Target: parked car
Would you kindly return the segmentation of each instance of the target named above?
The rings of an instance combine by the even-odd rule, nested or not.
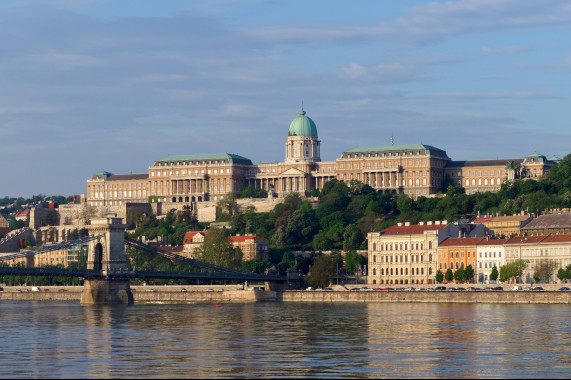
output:
[[[413,288],[412,287],[408,287],[403,290],[407,291],[413,291]]]
[[[439,286],[434,289],[436,291],[442,291],[446,290],[446,287],[442,286]]]
[[[531,291],[543,291],[545,290],[541,287],[536,287],[531,289],[533,290]]]
[[[308,287],[304,290],[311,291],[315,289],[312,287]]]
[[[187,292],[187,289],[185,288],[183,288],[179,291],[183,292]]]
[[[503,287],[499,286],[497,287],[493,287],[492,290],[497,291],[502,291],[504,290]]]
[[[567,287],[562,287],[557,290],[562,291],[568,291],[571,289]]]
[[[515,291],[521,291],[523,288],[520,286],[515,286],[510,290]]]
[[[435,289],[433,288],[429,288],[431,287],[424,289],[427,291],[435,291]]]
[[[523,291],[529,291],[532,289],[529,287],[525,287],[524,286]]]
[[[67,290],[65,289],[59,289],[58,292],[67,292]]]

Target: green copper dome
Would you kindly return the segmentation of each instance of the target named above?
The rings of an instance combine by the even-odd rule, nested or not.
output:
[[[318,137],[317,132],[316,126],[312,119],[306,116],[305,117],[306,112],[302,109],[298,117],[297,117],[291,122],[288,133],[288,136]]]

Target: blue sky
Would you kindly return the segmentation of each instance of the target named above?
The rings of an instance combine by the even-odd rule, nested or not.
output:
[[[288,125],[297,116],[303,101],[305,111],[317,124],[323,160],[335,160],[343,151],[361,146],[388,145],[393,134],[396,144],[429,144],[445,150],[455,160],[475,159],[520,158],[532,153],[564,157],[570,150],[571,2],[556,0],[359,1],[225,0],[183,1],[112,0],[0,0],[0,197],[85,193],[85,180],[101,169],[117,174],[145,173],[155,160],[174,154],[236,153],[250,158],[254,163],[283,161]]]

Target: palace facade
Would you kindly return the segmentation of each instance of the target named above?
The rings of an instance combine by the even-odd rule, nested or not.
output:
[[[315,122],[302,110],[290,124],[285,145],[285,158],[283,162],[254,164],[246,157],[230,153],[169,156],[155,161],[145,174],[116,175],[103,171],[94,174],[87,181],[86,202],[94,206],[119,205],[131,202],[146,202],[187,203],[218,201],[231,192],[239,194],[248,186],[267,190],[270,196],[282,197],[294,191],[308,197],[313,189],[322,189],[325,183],[333,179],[348,182],[356,180],[369,185],[379,192],[401,194],[406,194],[412,197],[429,196],[441,191],[446,177],[466,189],[467,194],[499,190],[503,181],[517,178],[534,178],[542,176],[552,166],[557,164],[557,158],[548,159],[536,153],[521,159],[469,161],[452,161],[442,149],[423,144],[361,147],[344,152],[334,161],[320,161],[320,143]]]

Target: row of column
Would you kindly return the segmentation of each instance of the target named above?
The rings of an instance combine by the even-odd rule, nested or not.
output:
[[[208,188],[208,183],[203,179],[184,179],[182,180],[171,180],[171,184],[172,194],[199,194],[207,192]]]
[[[374,188],[389,188],[396,189],[400,187],[402,182],[402,174],[397,171],[392,172],[367,172],[363,174],[364,178],[363,182],[369,185]]]
[[[292,177],[270,178],[262,178],[248,179],[248,185],[256,188],[260,188],[269,191],[270,189],[270,185],[273,185],[274,191],[279,192],[303,192],[309,190],[308,178],[299,176],[301,177]]]

